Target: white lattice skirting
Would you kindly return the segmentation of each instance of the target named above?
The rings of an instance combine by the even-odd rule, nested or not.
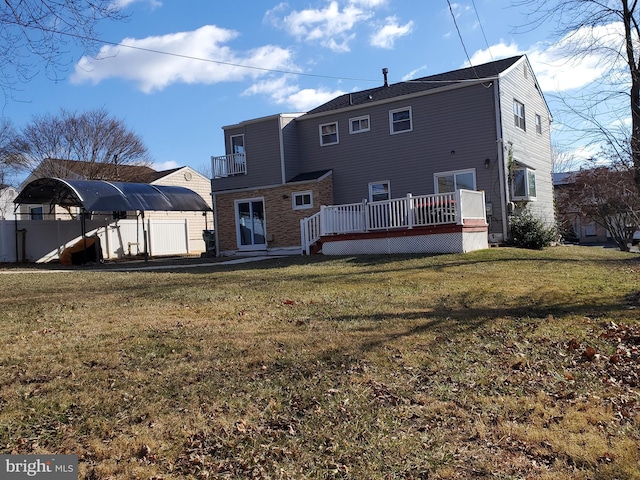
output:
[[[486,231],[466,232],[462,232],[407,236],[395,236],[387,238],[364,238],[324,241],[322,247],[322,254],[327,255],[377,254],[426,253],[463,253],[488,248],[488,237]]]

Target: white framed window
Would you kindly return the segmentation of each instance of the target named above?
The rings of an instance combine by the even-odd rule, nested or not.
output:
[[[241,154],[245,153],[244,134],[240,134],[238,135],[234,135],[230,136],[231,150],[231,154]]]
[[[434,175],[434,189],[435,193],[444,193],[453,192],[459,189],[476,190],[476,169],[466,169],[462,170],[436,173]]]
[[[391,198],[390,189],[390,181],[381,181],[379,182],[373,182],[369,183],[369,201],[373,202],[389,200]]]
[[[515,167],[512,172],[512,200],[535,200],[537,195],[535,170],[524,167]]]
[[[542,134],[542,122],[541,117],[539,114],[535,114],[535,123],[536,133],[538,134]]]
[[[412,111],[411,107],[405,107],[403,108],[397,109],[389,111],[390,135],[412,131]]]
[[[365,115],[367,116],[362,116],[349,119],[349,124],[350,134],[360,133],[365,132],[370,130],[370,119],[369,115]]]
[[[31,220],[43,220],[44,218],[44,214],[42,205],[37,207],[30,207],[30,212],[29,210]]]
[[[514,117],[514,122],[515,126],[526,132],[525,113],[525,108],[524,104],[514,99],[513,107]]]
[[[303,192],[294,192],[292,196],[292,207],[294,210],[307,209],[313,208],[313,195],[312,191],[305,191]]]
[[[320,136],[320,145],[323,146],[331,145],[339,143],[338,130],[338,122],[331,122],[333,123],[322,124],[319,126]]]

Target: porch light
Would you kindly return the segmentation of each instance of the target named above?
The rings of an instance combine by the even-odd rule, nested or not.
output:
[[[490,166],[490,160],[491,159],[487,158],[484,163],[485,169],[488,169]]]

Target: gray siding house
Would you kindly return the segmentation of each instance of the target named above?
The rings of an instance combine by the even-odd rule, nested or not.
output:
[[[550,112],[526,56],[517,56],[481,65],[388,85],[386,68],[379,87],[342,95],[306,113],[279,114],[224,127],[226,155],[212,157],[214,177],[212,183],[218,247],[221,254],[246,250],[275,251],[301,249],[300,220],[319,211],[322,205],[338,205],[403,198],[409,195],[431,195],[463,189],[484,192],[488,241],[499,244],[509,238],[509,217],[525,206],[550,225],[555,222],[551,170]]]

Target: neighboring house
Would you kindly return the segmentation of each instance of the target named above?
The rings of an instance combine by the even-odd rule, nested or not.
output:
[[[611,236],[606,228],[598,224],[590,218],[578,212],[575,207],[567,207],[561,208],[564,202],[558,202],[558,225],[565,241],[573,243],[588,244],[597,244],[611,242]],[[572,176],[577,172],[562,172],[553,174],[554,194],[558,199],[564,188],[569,188],[572,182]],[[636,240],[640,238],[640,232],[633,236]]]
[[[66,160],[48,159],[35,169],[27,179],[23,182],[23,186],[38,178],[47,177],[78,180],[89,179],[185,187],[200,195],[208,205],[212,206],[210,179],[190,167],[186,166],[163,171],[158,171],[145,166],[102,164],[98,166],[85,162]],[[145,219],[153,221],[158,220],[185,220],[188,225],[188,237],[192,252],[203,252],[207,250],[203,238],[203,230],[213,230],[213,212],[199,212],[151,211],[145,212]],[[78,213],[77,208],[66,209],[56,205],[20,205],[18,209],[21,219],[38,219],[64,220],[75,218]],[[103,212],[117,219],[136,218],[137,212]]]
[[[13,201],[17,196],[18,193],[16,189],[8,185],[0,184],[0,220],[12,220],[16,217],[14,213],[15,207]]]
[[[299,221],[319,211],[321,206],[404,198],[408,195],[440,194],[461,189],[484,191],[490,242],[501,243],[509,238],[509,217],[526,205],[550,226],[555,222],[551,173],[550,113],[526,56],[517,56],[477,66],[389,85],[385,68],[382,86],[342,95],[304,114],[278,114],[223,127],[227,155],[211,158],[214,176],[212,180],[217,242],[221,254],[247,250],[276,251],[301,249]]]

